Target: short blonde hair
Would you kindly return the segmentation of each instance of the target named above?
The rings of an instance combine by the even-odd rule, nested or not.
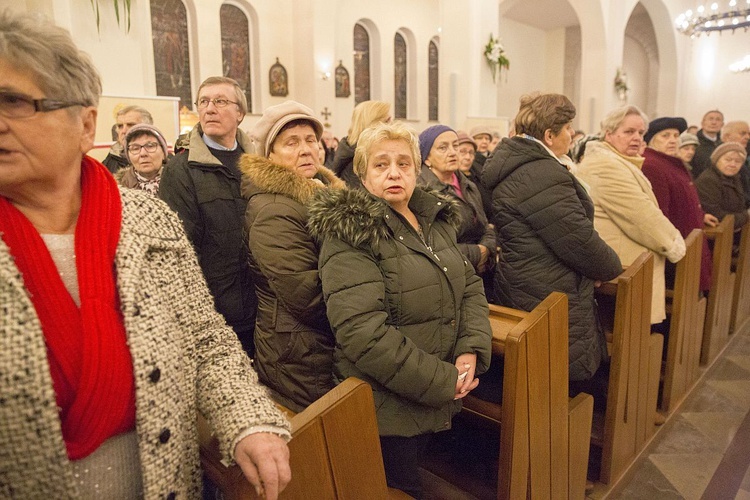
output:
[[[90,57],[78,49],[68,31],[39,17],[26,14],[13,14],[8,10],[0,12],[0,59],[6,60],[16,70],[26,70],[32,74],[36,83],[45,94],[45,98],[69,101],[85,106],[97,106],[102,90],[100,76]]]
[[[375,145],[388,140],[398,140],[403,141],[408,144],[415,167],[415,170],[418,176],[421,166],[421,157],[419,149],[419,141],[418,137],[414,131],[401,122],[395,122],[391,123],[380,123],[364,130],[361,134],[357,143],[353,163],[353,170],[360,179],[364,179],[367,171],[368,162],[371,154],[371,150]]]
[[[347,134],[347,141],[350,145],[355,146],[359,139],[360,134],[367,128],[378,123],[384,122],[390,117],[390,104],[382,101],[364,101],[355,106],[352,116],[352,122]]]
[[[600,137],[604,138],[607,133],[614,133],[628,116],[637,115],[642,118],[647,129],[649,122],[648,116],[636,106],[632,105],[626,105],[617,108],[609,112],[604,118],[601,123]]]

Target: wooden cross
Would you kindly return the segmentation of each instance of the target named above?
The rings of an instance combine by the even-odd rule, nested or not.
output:
[[[329,108],[325,107],[321,114],[324,118],[327,121],[331,114],[333,114],[327,109]]]

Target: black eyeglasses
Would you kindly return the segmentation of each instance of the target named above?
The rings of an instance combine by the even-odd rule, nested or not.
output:
[[[199,109],[203,109],[207,107],[212,101],[214,105],[218,108],[222,108],[227,106],[230,104],[238,104],[238,103],[227,99],[219,98],[210,99],[205,97],[201,98],[195,103]]]
[[[128,152],[133,155],[140,154],[141,149],[145,149],[148,153],[152,153],[156,152],[160,145],[156,142],[148,142],[142,145],[136,144],[130,144],[128,147]]]
[[[78,106],[85,106],[82,103],[49,99],[34,99],[27,95],[11,92],[0,92],[0,115],[9,118],[27,118],[32,116],[38,112],[48,112],[69,107]]]

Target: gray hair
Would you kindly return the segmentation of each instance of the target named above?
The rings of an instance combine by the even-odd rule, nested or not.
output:
[[[607,132],[612,133],[618,129],[627,116],[634,115],[640,116],[643,120],[645,125],[648,126],[649,122],[648,116],[636,106],[632,105],[626,105],[617,108],[609,112],[604,118],[601,123],[601,130],[600,135],[603,139]]]
[[[241,112],[244,115],[248,113],[248,109],[247,100],[244,91],[236,80],[228,77],[218,76],[209,77],[202,82],[198,89],[197,94],[199,98],[201,91],[204,87],[209,86],[223,84],[228,84],[234,87],[235,97]]]
[[[150,112],[144,108],[140,106],[136,105],[131,105],[124,107],[116,113],[116,116],[119,117],[131,112],[137,112],[141,115],[142,123],[150,124],[154,124],[153,118]]]
[[[38,15],[14,14],[7,10],[0,13],[0,59],[6,60],[16,69],[30,72],[34,77],[35,82],[45,94],[46,98],[75,102],[85,106],[97,106],[102,89],[100,76],[90,57],[76,47],[68,31],[49,22]]]

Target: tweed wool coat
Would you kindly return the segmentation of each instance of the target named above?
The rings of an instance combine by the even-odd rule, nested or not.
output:
[[[578,166],[576,176],[588,184],[595,209],[594,225],[602,238],[615,250],[624,266],[628,266],[646,250],[654,253],[651,324],[659,323],[665,319],[665,260],[668,255],[673,262],[679,260],[685,253],[684,243],[679,232],[660,209],[649,181],[641,171],[644,158],[624,156],[604,141],[593,141],[588,143],[583,161]]]
[[[334,337],[328,322],[318,270],[318,247],[306,227],[308,215],[305,204],[310,201],[315,192],[327,185],[334,189],[344,189],[345,183],[324,167],[319,167],[316,179],[306,179],[289,168],[277,164],[266,158],[255,155],[244,155],[240,163],[243,178],[241,187],[243,196],[249,198],[245,221],[250,251],[249,260],[258,299],[258,310],[254,335],[256,352],[254,365],[262,382],[269,387],[275,400],[296,412],[301,411],[335,386],[332,373]]]
[[[163,203],[142,191],[121,189],[123,204],[122,229],[115,260],[120,305],[132,359],[136,394],[136,426],[145,498],[201,498],[201,480],[195,412],[200,412],[208,419],[218,439],[224,459],[232,462],[232,443],[244,429],[257,425],[272,425],[288,429],[288,424],[266,395],[236,337],[216,311],[195,256],[178,219]],[[6,243],[0,239],[0,426],[0,498],[71,499],[79,497],[63,439],[47,357],[43,330]]]
[[[312,234],[321,241],[320,270],[329,319],[336,336],[335,370],[338,381],[354,375],[372,386],[380,435],[408,437],[450,429],[452,416],[462,408],[460,400],[454,401],[458,372],[454,362],[459,355],[470,352],[477,355],[476,376],[489,368],[491,349],[491,332],[482,281],[457,247],[455,238],[458,216],[452,200],[416,187],[408,205],[424,229],[426,244],[421,240],[414,229],[384,201],[363,190],[325,190],[309,207],[309,227]]]
[[[594,280],[611,280],[622,271],[620,259],[593,228],[594,206],[584,188],[563,165],[535,141],[517,136],[511,139],[504,138],[487,161],[482,176],[485,185],[493,190],[493,221],[502,251],[500,263],[495,271],[495,291],[501,304],[530,312],[554,290],[568,294],[569,318],[569,379],[574,381],[590,379],[606,356],[606,341],[597,321],[594,294]]]

